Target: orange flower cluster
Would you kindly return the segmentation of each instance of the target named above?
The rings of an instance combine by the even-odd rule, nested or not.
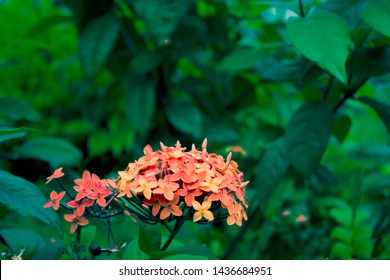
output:
[[[202,143],[202,151],[197,150],[193,144],[191,151],[186,152],[178,141],[174,147],[167,147],[161,143],[161,150],[153,151],[149,144],[144,149],[144,155],[136,161],[129,164],[126,170],[118,172],[119,176],[117,183],[113,189],[118,197],[129,201],[136,199],[141,202],[143,209],[149,209],[153,216],[161,221],[173,216],[189,215],[194,222],[203,221],[213,221],[216,213],[223,209],[225,213],[222,217],[227,218],[227,224],[231,225],[236,224],[242,226],[242,219],[248,219],[245,210],[248,206],[245,200],[245,188],[249,182],[243,182],[243,173],[239,171],[237,163],[231,159],[231,152],[225,160],[222,156],[206,151],[207,139]]]
[[[77,192],[76,197],[68,202],[67,203],[68,209],[74,209],[72,214],[65,214],[64,219],[71,223],[71,233],[75,232],[78,226],[87,225],[89,222],[87,218],[83,217],[87,207],[91,207],[97,204],[103,209],[106,205],[106,197],[112,194],[112,191],[107,187],[110,185],[114,186],[115,185],[113,180],[102,180],[96,175],[92,173],[92,177],[89,171],[84,171],[82,178],[74,181],[77,185],[73,187]],[[53,190],[50,195],[50,201],[43,206],[45,208],[53,207],[54,210],[58,210],[61,201],[65,194],[65,191],[58,194]],[[52,175],[47,178],[46,184],[50,182],[52,179],[56,179],[65,175],[62,172],[62,168],[58,168]]]

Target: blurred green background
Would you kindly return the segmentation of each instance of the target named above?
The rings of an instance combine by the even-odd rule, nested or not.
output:
[[[158,149],[160,141],[171,147],[178,139],[189,150],[193,142],[199,149],[204,138],[208,139],[208,151],[226,156],[230,150],[248,180],[247,193],[249,220],[241,227],[217,223],[202,225],[187,223],[174,241],[173,247],[202,245],[206,252],[180,252],[170,258],[261,259],[390,259],[390,153],[389,140],[390,118],[390,46],[390,9],[388,1],[340,1],[170,0],[79,0],[2,0],[0,4],[0,227],[2,258],[16,256],[25,248],[22,258],[48,259],[91,258],[88,247],[93,242],[107,249],[107,224],[92,221],[82,232],[80,245],[75,240],[61,214],[41,209],[52,189],[61,190],[56,184],[44,185],[45,178],[62,165],[67,176],[61,181],[70,190],[85,168],[103,178],[113,177],[140,156],[145,145]],[[150,257],[138,248],[138,226],[127,217],[117,217],[111,221],[117,244],[128,243],[119,252],[99,255],[100,259],[141,259]],[[297,27],[287,21],[298,14],[304,19]],[[324,23],[327,29],[313,30],[313,26],[321,28]],[[71,250],[79,252],[77,256],[70,254]],[[296,220],[301,214],[305,221]]]

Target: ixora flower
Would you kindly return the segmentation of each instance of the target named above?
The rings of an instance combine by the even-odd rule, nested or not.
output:
[[[154,151],[149,144],[143,150],[144,156],[133,162],[129,163],[126,169],[118,172],[118,179],[102,179],[88,171],[83,172],[82,178],[74,180],[75,185],[73,189],[77,192],[73,195],[63,187],[61,183],[57,181],[63,190],[59,193],[52,191],[50,195],[50,200],[43,207],[47,208],[52,207],[57,211],[60,205],[70,212],[64,215],[65,220],[71,223],[71,233],[75,232],[79,226],[87,225],[90,219],[107,219],[120,214],[124,214],[150,224],[162,223],[165,227],[172,221],[176,222],[175,227],[177,231],[184,222],[188,220],[198,223],[206,223],[225,219],[228,225],[242,225],[242,220],[247,220],[247,215],[245,210],[248,206],[245,200],[245,189],[249,182],[243,182],[244,174],[238,170],[238,164],[231,159],[232,152],[225,159],[220,155],[207,152],[207,140],[203,141],[202,150],[197,150],[194,144],[188,152],[178,141],[174,147],[168,147],[161,143],[161,150]],[[60,167],[52,175],[47,178],[47,183],[54,179],[65,176]],[[65,204],[59,204],[65,194],[70,198]],[[118,204],[121,211],[117,212]],[[117,207],[110,207],[115,203]]]
[[[245,200],[245,188],[249,182],[243,182],[243,173],[239,171],[237,163],[231,159],[231,152],[225,160],[222,156],[207,152],[207,139],[202,143],[202,150],[197,150],[193,144],[191,151],[186,152],[178,141],[174,147],[168,147],[161,143],[161,150],[154,151],[148,144],[144,149],[144,156],[129,164],[125,170],[118,172],[119,177],[112,188],[117,200],[123,208],[143,221],[150,223],[162,223],[169,222],[173,219],[184,218],[194,222],[203,223],[225,219],[229,225],[235,224],[242,226],[242,219],[247,220],[247,216],[245,210],[248,206]]]

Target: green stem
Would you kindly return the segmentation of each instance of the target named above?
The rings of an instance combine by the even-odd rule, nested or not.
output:
[[[299,0],[299,7],[300,15],[302,18],[305,17],[304,8],[303,9],[303,4],[302,0]]]
[[[349,90],[346,90],[343,97],[333,110],[333,112],[336,112],[345,102],[347,100],[350,98],[352,98],[355,93],[361,88],[368,79],[369,78],[365,78],[359,82],[355,87]]]
[[[185,221],[186,220],[182,218],[178,218],[180,219],[177,219],[175,224],[174,227],[174,228],[169,237],[161,248],[160,251],[165,251],[169,246],[174,239],[181,228]]]
[[[76,230],[76,239],[80,244],[81,240],[81,227],[79,226]]]
[[[334,81],[334,77],[332,74],[329,80],[328,84],[325,90],[323,98],[323,101],[326,101],[329,95],[329,93]]]

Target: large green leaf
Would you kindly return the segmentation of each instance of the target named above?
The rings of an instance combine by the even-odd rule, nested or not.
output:
[[[239,49],[235,49],[225,56],[222,60],[217,66],[217,70],[222,72],[233,73],[251,68],[252,68],[261,61],[262,58],[264,58],[264,53],[250,49],[241,48]]]
[[[351,127],[352,123],[352,121],[350,117],[346,115],[335,118],[332,134],[335,135],[339,142],[342,143],[347,135]]]
[[[286,151],[287,157],[295,169],[303,175],[308,176],[312,174],[322,157],[327,145],[332,132],[333,122],[333,115],[332,108],[328,103],[322,102],[311,101],[303,104],[293,115],[287,127],[285,138]]]
[[[126,80],[123,82],[123,86],[127,92],[126,97],[126,101],[125,114],[128,121],[130,125],[134,127],[136,131],[137,131],[144,135],[148,133],[152,123],[152,120],[155,109],[155,103],[156,95],[153,83],[147,80],[139,81],[131,80]]]
[[[63,139],[51,137],[42,137],[36,138],[26,141],[19,149],[20,156],[49,162],[49,163],[52,168],[56,168],[62,166],[77,166],[81,162],[82,158],[82,154],[80,150],[73,145],[67,141]]]
[[[192,246],[188,246],[178,247],[171,250],[165,251],[157,251],[150,254],[151,259],[215,259],[215,257],[211,251],[207,247],[198,245],[190,245]]]
[[[0,116],[4,116],[13,120],[18,120],[25,119],[32,122],[41,120],[41,116],[30,103],[25,100],[21,99],[11,96],[0,97]]]
[[[0,229],[0,235],[6,243],[6,245],[10,247],[15,253],[19,253],[23,250],[28,253],[35,252],[40,249],[44,247],[45,243],[42,237],[34,232],[18,229],[11,228],[13,229]],[[23,254],[21,257],[23,258]]]
[[[23,216],[28,217],[32,216],[50,225],[53,225],[61,234],[60,222],[57,214],[54,210],[43,208],[43,205],[50,199],[45,197],[38,187],[22,178],[13,175],[5,171],[0,170],[0,203],[4,205],[7,208]]]
[[[138,239],[137,237],[134,239],[126,246],[123,254],[122,257],[123,260],[148,260],[149,258],[147,254],[146,254],[141,250],[140,249],[138,243]]]
[[[258,189],[259,197],[259,201],[264,204],[274,192],[283,176],[288,169],[289,163],[286,157],[284,144],[282,140],[279,140],[265,152],[262,158],[259,163],[258,167],[258,171],[256,179],[256,185]]]
[[[91,76],[97,72],[104,64],[113,48],[119,33],[119,21],[113,13],[108,13],[103,16],[92,20],[82,32],[80,36],[79,45],[79,52],[82,65],[87,75]]]
[[[160,40],[169,36],[174,32],[181,17],[183,17],[195,1],[193,0],[182,1],[180,0],[136,0],[131,2],[137,15],[142,19],[146,26],[147,32],[155,38]]]
[[[139,225],[139,231],[138,240],[139,248],[144,252],[149,255],[151,252],[160,250],[161,242],[161,228],[159,224],[154,225],[150,225],[145,223],[140,222]]]
[[[1,142],[12,139],[24,137],[29,132],[42,132],[39,130],[28,128],[23,127],[21,128],[0,128],[0,142]]]
[[[202,133],[202,113],[200,110],[192,100],[191,96],[183,94],[176,97],[165,107],[165,112],[169,121],[175,128],[183,133],[188,134],[195,137],[200,138]]]
[[[390,106],[388,105],[375,100],[367,97],[362,97],[358,99],[358,100],[368,105],[375,110],[383,122],[386,127],[387,130],[390,134]]]
[[[390,37],[390,1],[386,0],[368,0],[363,6],[361,12],[361,18],[373,29],[389,37]]]
[[[304,18],[292,17],[287,23],[287,28],[288,34],[293,44],[303,55],[319,64],[323,68],[327,70],[338,79],[344,83],[347,81],[347,74],[345,66],[349,51],[351,41],[349,33],[349,29],[344,19],[334,13],[323,11],[318,11]]]
[[[351,58],[347,63],[347,68],[348,72],[357,77],[361,79],[365,78],[370,77],[382,76],[390,73],[390,49],[387,47],[381,47],[371,48],[361,47]]]

